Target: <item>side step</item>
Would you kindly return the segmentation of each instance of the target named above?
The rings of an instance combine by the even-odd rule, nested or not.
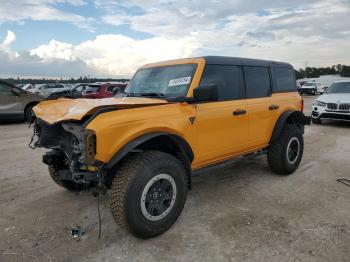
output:
[[[240,157],[236,157],[231,159],[218,163],[192,171],[192,176],[195,176],[200,175],[204,173],[210,172],[221,169],[224,169],[232,165],[239,160]],[[242,157],[246,157],[257,156],[265,154],[267,154],[267,149],[266,149],[246,154],[241,156]]]

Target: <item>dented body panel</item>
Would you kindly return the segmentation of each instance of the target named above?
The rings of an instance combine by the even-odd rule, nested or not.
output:
[[[118,98],[114,98],[94,99],[72,99],[62,98],[55,100],[49,100],[41,102],[40,104],[33,108],[36,117],[50,124],[64,121],[77,120],[77,121],[82,120],[83,116],[91,115],[98,110],[102,108],[109,107],[114,107],[117,109],[122,109],[135,107],[139,107],[157,104],[163,104],[168,102],[160,99],[142,98],[128,97]]]

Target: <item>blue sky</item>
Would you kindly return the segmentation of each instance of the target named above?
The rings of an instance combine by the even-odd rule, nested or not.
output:
[[[235,0],[231,1],[209,0],[176,1],[168,0],[116,0],[0,0],[0,59],[7,62],[0,65],[0,76],[28,76],[39,77],[43,76],[74,77],[88,74],[99,76],[130,76],[142,64],[161,60],[202,55],[224,55],[270,59],[290,62],[297,68],[302,67],[306,61],[312,66],[326,66],[339,63],[350,64],[350,55],[348,51],[348,45],[350,38],[350,0],[307,0],[284,1],[280,0],[270,1]]]

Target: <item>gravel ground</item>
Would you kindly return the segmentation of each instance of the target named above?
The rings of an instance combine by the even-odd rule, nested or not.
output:
[[[32,131],[24,124],[12,124],[0,125],[0,199],[0,261],[244,261],[349,261],[350,253],[350,188],[336,181],[337,178],[350,178],[350,123],[333,122],[322,125],[313,125],[306,128],[304,158],[297,172],[291,176],[283,177],[273,174],[267,167],[266,156],[252,157],[240,159],[224,170],[195,177],[193,183],[194,189],[189,192],[186,205],[182,214],[174,226],[162,236],[149,240],[139,240],[117,227],[109,210],[108,195],[101,197],[102,235],[98,241],[98,226],[97,199],[92,196],[91,192],[85,192],[78,195],[66,191],[57,186],[50,180],[46,166],[41,163],[42,150],[30,150],[27,146]],[[77,225],[81,226],[87,233],[79,239],[73,239],[69,231]],[[312,97],[305,97],[306,113],[310,113]]]

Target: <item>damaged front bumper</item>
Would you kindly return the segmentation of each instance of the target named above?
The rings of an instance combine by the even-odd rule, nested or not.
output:
[[[98,175],[101,163],[95,160],[94,157],[96,153],[96,137],[93,131],[86,129],[78,122],[66,122],[50,125],[39,119],[36,119],[34,128],[37,139],[34,145],[36,147],[51,149],[51,151],[47,152],[43,157],[43,162],[50,166],[54,166],[59,173],[61,179],[64,180],[74,181],[76,183],[80,183],[89,184],[98,180]]]

